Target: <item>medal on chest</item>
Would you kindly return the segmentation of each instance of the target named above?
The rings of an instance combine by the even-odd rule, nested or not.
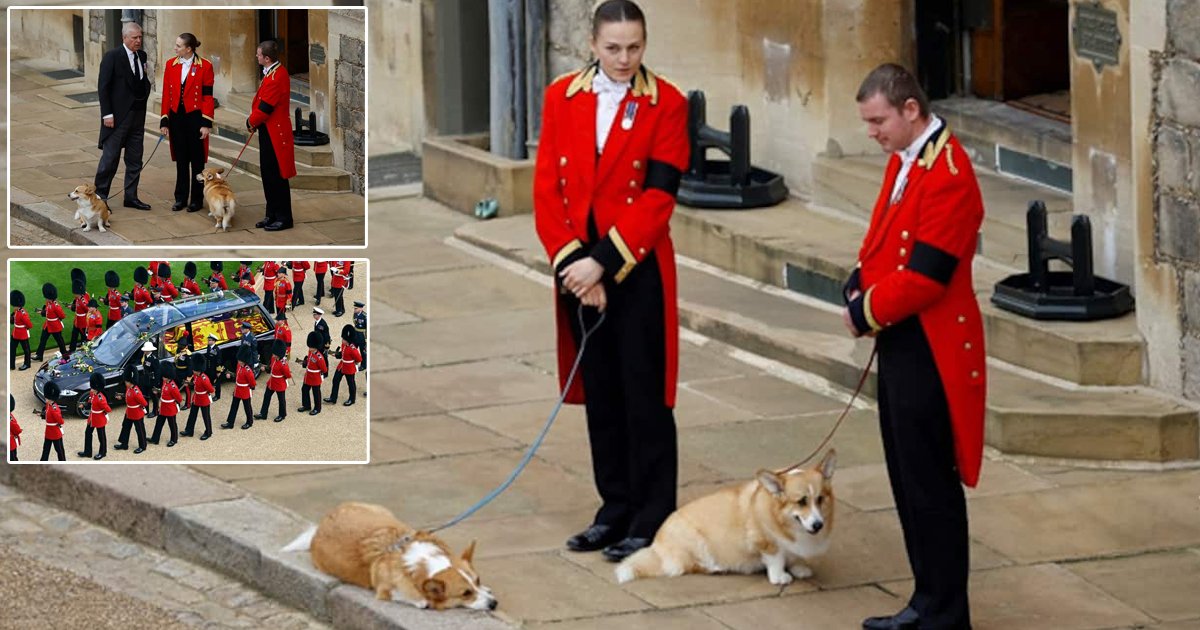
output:
[[[632,128],[637,109],[637,102],[631,100],[626,105],[621,122],[621,128],[626,131],[628,131]]]

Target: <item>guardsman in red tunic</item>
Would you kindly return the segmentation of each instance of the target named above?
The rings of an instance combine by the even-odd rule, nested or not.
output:
[[[686,99],[676,87],[640,64],[645,44],[645,17],[633,2],[609,0],[596,8],[591,45],[597,62],[555,80],[546,90],[534,180],[535,226],[554,271],[560,388],[573,364],[581,335],[577,313],[582,303],[584,326],[593,327],[603,311],[605,319],[590,339],[577,378],[567,393],[568,403],[585,403],[595,480],[602,503],[590,527],[567,540],[567,548],[577,551],[603,550],[606,558],[615,562],[649,544],[662,522],[676,507],[677,449],[673,411],[676,395],[678,354],[676,270],[669,226],[679,182],[689,160]]]
[[[363,359],[358,347],[358,335],[352,324],[345,324],[341,332],[342,343],[340,348],[334,352],[335,357],[339,360],[333,381],[332,389],[329,397],[325,398],[323,402],[336,403],[338,398],[339,384],[343,377],[347,380],[349,393],[347,401],[342,406],[350,406],[355,403],[357,390],[356,383],[356,375],[359,362]]]
[[[29,369],[31,362],[31,353],[29,341],[32,324],[30,316],[24,308],[25,302],[25,297],[21,291],[13,289],[10,293],[10,305],[15,307],[10,319],[12,327],[10,335],[10,371],[16,370],[16,359],[18,346],[24,347],[24,362],[19,369],[23,371]]]
[[[153,260],[148,262],[149,276],[150,276],[148,286],[152,293],[158,291],[161,280],[159,279],[158,268],[162,261]]]
[[[330,270],[332,274],[331,287],[331,295],[335,300],[335,305],[333,317],[340,317],[345,313],[344,298],[345,291],[349,283],[351,270],[351,261],[330,261]]]
[[[45,384],[43,394],[47,400],[42,414],[45,424],[45,432],[42,453],[39,461],[48,461],[50,451],[52,446],[56,453],[58,461],[65,461],[65,449],[63,443],[63,434],[62,429],[64,422],[60,408],[57,402],[61,392],[59,386],[52,381]]]
[[[89,411],[87,426],[85,430],[84,450],[77,453],[82,458],[92,457],[92,438],[93,432],[98,433],[99,449],[93,459],[100,460],[107,455],[106,428],[108,421],[107,413],[112,412],[104,394],[105,382],[103,375],[93,372],[90,377],[90,390],[80,395],[85,397],[86,407]]]
[[[261,267],[263,279],[263,300],[264,306],[268,312],[274,313],[274,292],[276,280],[279,273],[278,263],[272,260],[266,260]]]
[[[285,345],[285,356],[290,358],[292,343],[292,332],[284,314],[277,314],[276,318],[275,339],[283,341]]]
[[[70,352],[74,353],[80,342],[86,341],[88,304],[90,300],[86,287],[86,277],[85,272],[78,268],[71,269],[72,291],[75,296],[70,307],[74,315],[72,330],[69,346]]]
[[[290,367],[285,357],[286,349],[283,341],[277,338],[272,342],[272,357],[270,365],[270,376],[267,383],[267,392],[264,398],[259,414],[255,415],[255,419],[266,419],[272,394],[277,395],[279,402],[279,413],[272,419],[276,422],[281,422],[287,415],[285,394],[288,382],[292,377]]]
[[[18,461],[18,456],[17,449],[21,443],[20,436],[22,430],[13,413],[15,409],[15,400],[10,393],[10,416],[9,439],[10,443],[9,454],[9,461]]]
[[[223,274],[223,265],[222,261],[210,261],[210,268],[213,272],[210,276],[208,282],[210,286],[215,282],[218,288],[223,291],[229,289],[225,278]]]
[[[196,179],[208,159],[209,144],[208,140],[215,117],[214,88],[214,71],[212,63],[197,54],[195,49],[201,44],[192,33],[183,33],[175,41],[175,57],[165,64],[163,80],[160,132],[168,135],[172,159],[176,164],[176,181],[172,211],[178,211],[186,207],[189,213],[200,210],[203,204],[203,183]]]
[[[969,628],[967,514],[962,484],[976,486],[982,461],[986,365],[982,320],[972,283],[972,262],[984,213],[980,191],[968,155],[940,118],[930,112],[928,100],[912,73],[895,64],[883,64],[868,74],[855,98],[871,138],[892,154],[859,256],[858,266],[846,284],[843,320],[852,335],[874,335],[879,359],[878,392],[881,431],[891,484],[915,580],[915,591],[906,608],[896,615],[866,619],[865,629],[905,627]]]
[[[250,399],[252,390],[257,385],[250,365],[256,361],[255,351],[248,345],[242,345],[238,350],[238,364],[235,375],[235,389],[227,420],[220,428],[232,430],[239,405],[243,407],[245,419],[242,429],[250,429],[253,425],[253,419]]]
[[[302,406],[296,410],[302,413],[307,411],[311,415],[318,415],[321,411],[322,401],[320,387],[328,371],[327,363],[322,352],[324,345],[323,337],[315,330],[309,332],[307,338],[308,354],[302,359],[298,359],[305,369],[302,390]],[[312,404],[310,407],[310,393],[312,397]]]
[[[146,268],[140,266],[134,269],[134,277],[135,285],[132,291],[132,298],[134,305],[134,312],[139,312],[147,308],[152,305],[153,301],[151,293],[145,286],[149,279],[150,275]]]
[[[87,317],[87,337],[88,341],[94,340],[103,334],[104,330],[104,321],[99,311],[98,303],[93,297],[89,302],[89,309]]]
[[[289,119],[290,89],[290,77],[278,58],[279,50],[276,42],[269,40],[259,44],[256,55],[257,61],[263,68],[264,78],[252,101],[250,115],[247,120],[247,129],[257,131],[259,135],[260,167],[266,201],[266,216],[255,225],[270,232],[292,228],[293,224],[289,184],[287,180],[296,175],[293,134]]]
[[[277,277],[274,298],[276,305],[276,313],[286,313],[288,307],[292,301],[292,288],[286,273],[281,269]]]
[[[165,261],[158,264],[157,275],[159,279],[158,290],[159,299],[165,303],[170,303],[179,295],[179,291],[174,285],[172,279],[170,266]]]
[[[314,305],[319,306],[321,298],[325,296],[325,277],[329,267],[329,261],[323,260],[313,261],[313,271],[315,275],[317,287],[314,297],[315,301]]]
[[[184,399],[175,380],[175,366],[165,362],[162,366],[162,382],[160,396],[159,411],[154,430],[149,440],[151,443],[158,444],[164,424],[168,425],[172,435],[166,446],[171,447],[175,445],[179,436],[176,418],[180,407],[183,403]]]
[[[184,273],[185,279],[181,285],[181,294],[184,298],[202,295],[202,291],[195,279],[197,272],[197,268],[194,262],[189,261],[185,263]]]
[[[105,283],[108,288],[105,298],[105,302],[107,306],[107,322],[106,327],[110,327],[122,319],[121,301],[122,295],[119,290],[120,280],[119,275],[114,270],[110,270],[105,273]]]
[[[126,387],[124,397],[126,409],[118,440],[113,449],[118,450],[127,450],[129,436],[131,428],[135,430],[138,441],[138,447],[134,450],[134,454],[139,454],[145,451],[147,442],[144,420],[146,412],[147,400],[139,387],[136,384],[135,367],[131,365],[126,367],[123,378]]]
[[[63,359],[70,356],[62,336],[64,325],[65,313],[62,307],[57,301],[57,288],[49,283],[44,283],[42,291],[46,300],[45,305],[37,311],[45,318],[39,342],[39,347],[34,360],[42,361],[47,340],[52,336],[56,341]]]
[[[192,379],[192,400],[187,423],[184,430],[180,435],[187,437],[193,436],[196,418],[198,413],[202,414],[205,428],[204,433],[200,436],[200,440],[207,440],[211,435],[212,426],[210,409],[215,388],[208,374],[208,357],[204,354],[195,353],[191,355]]]
[[[290,261],[286,264],[292,270],[293,292],[292,306],[303,305],[305,301],[303,293],[303,286],[307,272],[312,267],[308,261]]]

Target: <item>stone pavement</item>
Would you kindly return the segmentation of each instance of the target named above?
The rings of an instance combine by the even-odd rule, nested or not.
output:
[[[13,215],[73,243],[106,246],[220,246],[224,247],[333,245],[338,246],[362,246],[365,242],[365,198],[359,194],[292,190],[294,229],[268,233],[252,226],[265,214],[261,180],[239,168],[228,182],[238,197],[237,214],[228,232],[216,231],[206,212],[171,212],[176,172],[166,140],[151,157],[158,139],[156,135],[146,135],[144,147],[146,161],[138,188],[140,198],[154,207],[147,212],[122,207],[123,197],[118,196],[124,177],[124,164],[119,167],[111,190],[112,226],[108,233],[82,232],[73,221],[76,204],[65,196],[78,185],[92,182],[101,151],[97,148],[99,103],[77,103],[69,95],[95,91],[95,86],[85,84],[82,79],[53,80],[41,73],[56,69],[39,60],[13,58],[10,82],[12,133],[11,141],[10,208]],[[157,112],[148,112],[147,120],[157,127]]]
[[[0,485],[0,597],[6,603],[0,626],[12,629],[71,628],[257,628],[302,629],[327,627],[310,616],[266,598],[229,577],[143,546],[107,529],[82,520],[75,515],[39,502],[36,498]]]

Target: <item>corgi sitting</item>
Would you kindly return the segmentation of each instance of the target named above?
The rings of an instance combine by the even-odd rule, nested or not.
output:
[[[408,603],[419,608],[446,609],[460,607],[482,610],[494,610],[498,603],[488,588],[483,586],[472,565],[474,542],[459,556],[454,556],[445,543],[428,533],[415,530],[397,519],[383,506],[346,501],[324,516],[318,526],[311,528],[285,547],[283,551],[310,550],[313,563],[316,568],[345,582],[374,590],[378,599]]]
[[[204,199],[209,209],[208,216],[216,218],[216,223],[214,227],[227,231],[233,219],[236,206],[236,200],[233,192],[222,175],[226,170],[221,167],[211,167],[203,169],[195,178],[204,184]]]
[[[77,187],[68,194],[69,198],[76,201],[78,206],[74,216],[75,221],[80,223],[84,231],[90,231],[93,226],[98,227],[100,232],[106,232],[106,226],[110,226],[110,210],[107,202],[99,197],[93,184],[85,184]]]
[[[781,474],[765,470],[759,472],[754,480],[701,497],[683,506],[670,515],[658,531],[652,545],[626,558],[616,569],[617,581],[623,583],[642,577],[667,576],[671,577],[689,573],[754,573],[766,569],[769,582],[780,586],[792,583],[793,577],[803,579],[812,575],[811,569],[801,561],[823,554],[827,550],[834,517],[834,497],[831,483],[837,454],[831,448],[815,469],[799,469]]]

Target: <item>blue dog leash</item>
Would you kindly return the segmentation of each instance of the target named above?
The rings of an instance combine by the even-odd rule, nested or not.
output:
[[[588,339],[603,322],[605,318],[605,313],[601,313],[599,318],[591,328],[585,328],[583,321],[583,305],[580,304],[577,314],[581,329],[583,333],[574,363],[559,397],[543,428],[516,468],[504,482],[466,510],[443,525],[427,530],[430,534],[450,527],[466,519],[485,506],[506,490],[526,467],[544,440],[557,416],[571,387],[585,350]]]
[[[142,173],[142,169],[139,169],[138,174],[130,184],[125,186],[121,191],[116,194],[103,199],[106,202],[114,197],[125,193],[129,187],[138,182]],[[158,140],[149,157],[143,161],[143,167],[151,161],[157,149],[167,135],[160,133]]]

